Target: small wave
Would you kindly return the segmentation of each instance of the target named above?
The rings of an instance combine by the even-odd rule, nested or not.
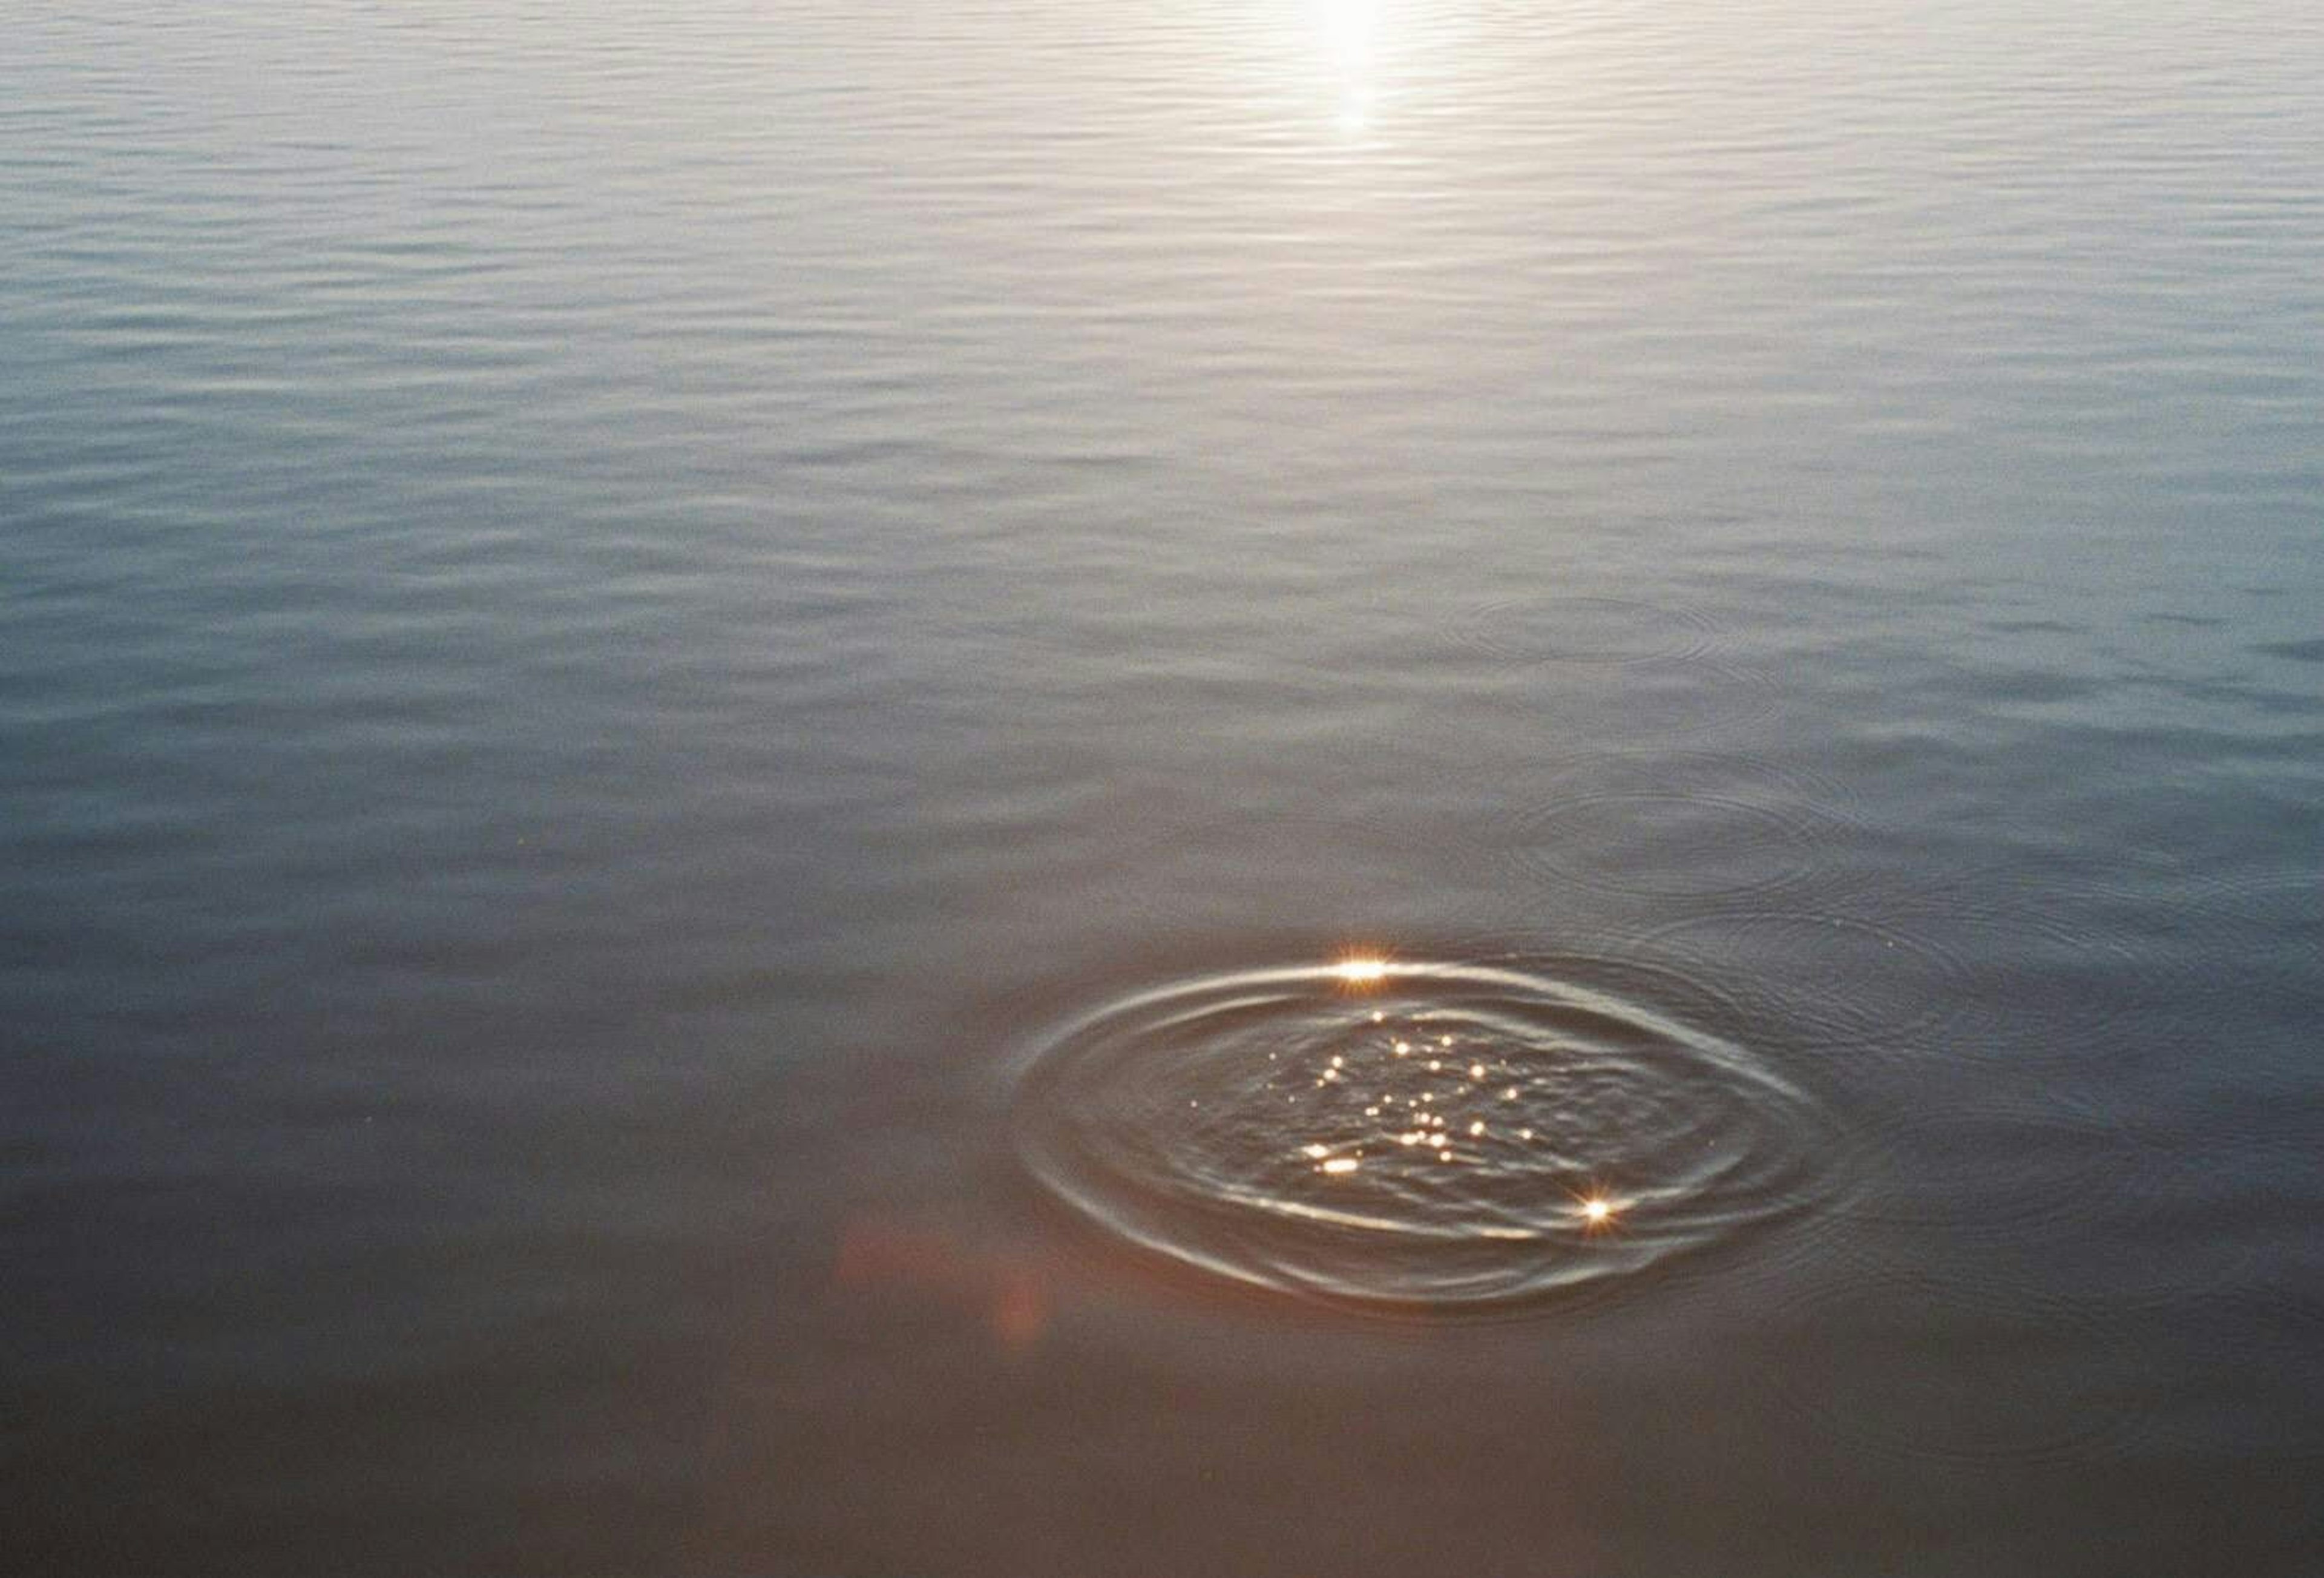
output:
[[[1236,1280],[1391,1313],[1429,1315],[1491,1309],[1642,1273],[1682,1253],[1731,1241],[1812,1203],[1828,1140],[1821,1108],[1769,1065],[1658,1006],[1595,983],[1582,960],[1532,964],[1389,962],[1250,970],[1178,980],[1106,1004],[1063,1026],[1030,1048],[1016,1094],[1016,1139],[1029,1172],[1059,1198],[1105,1230],[1152,1250]],[[1637,983],[1610,969],[1600,980]]]

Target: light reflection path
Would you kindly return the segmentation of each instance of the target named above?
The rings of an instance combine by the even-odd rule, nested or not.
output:
[[[1762,1059],[1660,1009],[1594,984],[1586,960],[1523,966],[1416,962],[1360,954],[1320,964],[1231,973],[1171,983],[1108,1004],[1062,1027],[1028,1051],[1016,1092],[1016,1139],[1031,1174],[1083,1215],[1130,1242],[1237,1280],[1388,1310],[1425,1312],[1493,1307],[1644,1270],[1676,1254],[1729,1241],[1812,1202],[1829,1143],[1822,1108]]]
[[[1339,130],[1351,137],[1361,134],[1369,125],[1374,98],[1373,71],[1384,7],[1383,0],[1309,0],[1309,13],[1320,51],[1339,83]]]

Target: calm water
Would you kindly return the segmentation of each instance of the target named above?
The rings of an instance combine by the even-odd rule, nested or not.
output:
[[[0,1507],[14,1569],[40,1573],[819,1574],[2281,1574],[2324,1566],[2324,13],[2298,0],[1519,5],[1453,0],[328,4],[19,0],[0,61]]]

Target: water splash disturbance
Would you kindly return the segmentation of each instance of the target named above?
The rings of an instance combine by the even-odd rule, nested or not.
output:
[[[1017,1092],[1016,1136],[1028,1167],[1057,1196],[1104,1228],[1148,1249],[1240,1281],[1392,1312],[1450,1314],[1505,1306],[1630,1275],[1787,1214],[1812,1200],[1826,1122],[1812,1098],[1746,1050],[1648,1005],[1566,974],[1505,965],[1362,959],[1184,979],[1119,1000],[1065,1024],[1034,1049]]]

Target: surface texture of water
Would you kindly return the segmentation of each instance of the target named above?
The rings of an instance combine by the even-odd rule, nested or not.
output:
[[[1037,1053],[1018,1093],[1019,1140],[1034,1174],[1097,1223],[1160,1253],[1258,1286],[1427,1320],[1522,1306],[1550,1294],[1639,1273],[1678,1253],[1724,1242],[1760,1222],[1816,1206],[1815,1162],[1846,1149],[1819,1126],[1812,1100],[1750,1055],[1627,997],[1582,983],[1596,974],[1637,983],[1639,973],[1622,960],[1452,965],[1360,958],[1343,964],[1236,973],[1145,992],[1063,1029]]]
[[[1526,7],[1439,0],[618,5],[29,2],[0,47],[0,1526],[23,1570],[61,1573],[2007,1574],[2316,1572],[2324,1562],[2324,13],[2290,0]],[[1388,1056],[1308,974],[1364,949],[1424,970],[1376,1007],[1486,1035],[1544,1146],[1445,1186],[1359,1107],[1272,1132],[1249,1059]],[[1387,1236],[1314,1235],[1355,1186]],[[1595,1186],[1636,1211],[1596,1233],[1563,1213]]]

